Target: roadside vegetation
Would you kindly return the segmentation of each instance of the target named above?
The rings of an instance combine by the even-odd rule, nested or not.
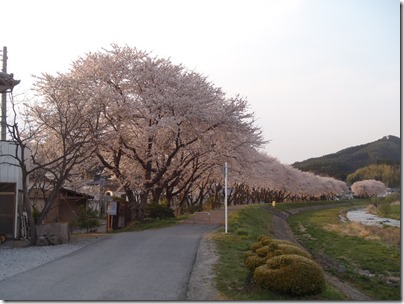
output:
[[[327,284],[325,291],[318,295],[306,296],[296,296],[282,295],[278,293],[272,292],[255,284],[248,269],[244,265],[244,260],[245,252],[249,250],[252,244],[257,242],[257,238],[262,235],[270,236],[271,212],[267,211],[259,206],[250,206],[242,209],[230,215],[228,223],[228,233],[224,234],[223,227],[212,236],[216,244],[219,256],[219,261],[215,267],[217,284],[219,291],[229,300],[240,300],[244,301],[265,300],[342,300],[345,298],[339,292]]]
[[[378,216],[383,217],[389,218],[397,220],[400,220],[401,214],[400,193],[394,193],[382,198],[372,198],[372,204],[367,207],[367,211]]]
[[[368,200],[361,199],[357,199],[353,201],[349,200],[342,201],[340,200],[320,201],[299,202],[291,202],[276,204],[276,208],[280,210],[285,211],[292,209],[308,207],[335,204],[339,204],[343,202],[351,203],[352,205],[356,204],[355,205],[363,203],[363,205],[368,204]]]
[[[184,218],[172,218],[170,219],[164,219],[160,220],[156,219],[146,219],[143,221],[135,221],[123,228],[110,231],[113,233],[128,232],[135,231],[139,231],[151,229],[157,229],[166,227],[174,225],[180,222]]]
[[[113,232],[125,232],[138,231],[150,229],[155,229],[162,228],[174,225],[178,223],[191,216],[191,214],[185,214],[175,218],[174,212],[171,208],[166,206],[155,203],[147,204],[145,215],[146,215],[145,219],[141,221],[137,220],[132,222],[123,228],[110,231]]]
[[[317,260],[322,262],[324,268],[336,276],[354,286],[375,300],[400,300],[400,228],[386,227],[365,226],[357,223],[341,222],[338,216],[347,207],[340,207],[331,209],[315,211],[305,211],[289,217],[288,222],[299,242],[315,256]],[[367,204],[372,203],[368,200]]]

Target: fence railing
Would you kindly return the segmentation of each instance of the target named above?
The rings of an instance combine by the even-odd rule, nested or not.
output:
[[[204,214],[208,215],[209,221],[209,225],[210,223],[210,213],[208,212],[194,212],[193,217],[193,224],[195,220],[195,215],[198,214]]]

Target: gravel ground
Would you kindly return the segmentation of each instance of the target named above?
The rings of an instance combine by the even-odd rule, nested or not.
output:
[[[210,234],[207,234],[201,239],[193,269],[191,275],[188,288],[186,301],[206,301],[225,300],[215,287],[215,275],[213,269],[213,265],[217,263],[218,259],[214,242],[210,238]]]
[[[68,254],[100,240],[105,236],[99,236],[91,235],[86,237],[80,236],[73,236],[70,243],[53,246],[28,246],[28,242],[10,240],[0,244],[0,280],[2,280],[22,272],[29,270]]]

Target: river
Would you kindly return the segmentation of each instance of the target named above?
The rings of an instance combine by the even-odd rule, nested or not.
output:
[[[352,210],[347,212],[347,216],[348,220],[356,222],[360,222],[365,225],[376,225],[380,226],[384,225],[388,225],[396,227],[400,227],[400,222],[401,221],[388,218],[384,218],[368,213],[365,208],[361,208],[363,209]]]

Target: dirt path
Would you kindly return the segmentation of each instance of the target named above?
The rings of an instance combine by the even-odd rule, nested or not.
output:
[[[217,224],[224,225],[225,223],[225,209],[223,208],[219,208],[221,209],[217,209],[211,210],[207,212],[197,212],[192,216],[184,221],[184,223],[192,223]],[[235,211],[246,207],[250,205],[237,205],[235,206],[230,206],[226,209],[228,209],[228,215]]]

